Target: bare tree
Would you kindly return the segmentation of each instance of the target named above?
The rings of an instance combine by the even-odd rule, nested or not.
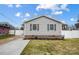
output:
[[[78,30],[79,28],[79,14],[77,17],[77,22],[75,24],[76,29]]]

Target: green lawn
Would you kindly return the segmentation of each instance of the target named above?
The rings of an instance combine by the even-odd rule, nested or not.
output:
[[[31,40],[27,46],[26,46],[21,54],[22,55],[79,55],[79,39],[67,39],[63,40]]]
[[[14,35],[10,35],[8,34],[6,35],[0,35],[0,44],[3,44],[12,40],[14,40],[10,38],[14,37]]]
[[[13,35],[5,34],[7,35],[0,35],[0,40],[4,39],[15,36]]]

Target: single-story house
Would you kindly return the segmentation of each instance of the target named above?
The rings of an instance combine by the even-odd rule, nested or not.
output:
[[[8,23],[6,22],[0,22],[0,35],[3,35],[8,34],[10,29],[14,29],[14,27]]]
[[[42,36],[44,37],[51,36],[49,37],[54,36],[61,36],[62,24],[62,22],[58,21],[47,16],[40,16],[38,17],[37,17],[28,21],[24,22],[24,34],[26,37],[28,36]],[[37,38],[38,37],[36,37],[36,38]]]

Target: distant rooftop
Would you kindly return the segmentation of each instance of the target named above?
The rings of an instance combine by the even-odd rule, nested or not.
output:
[[[11,29],[15,29],[15,27],[7,22],[0,22],[0,26],[9,27]]]

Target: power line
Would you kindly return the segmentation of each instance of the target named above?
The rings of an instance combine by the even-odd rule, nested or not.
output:
[[[7,17],[7,16],[0,12],[0,15],[6,18],[8,19],[6,20],[10,20],[12,23],[13,21],[12,22],[11,19],[12,18]]]

